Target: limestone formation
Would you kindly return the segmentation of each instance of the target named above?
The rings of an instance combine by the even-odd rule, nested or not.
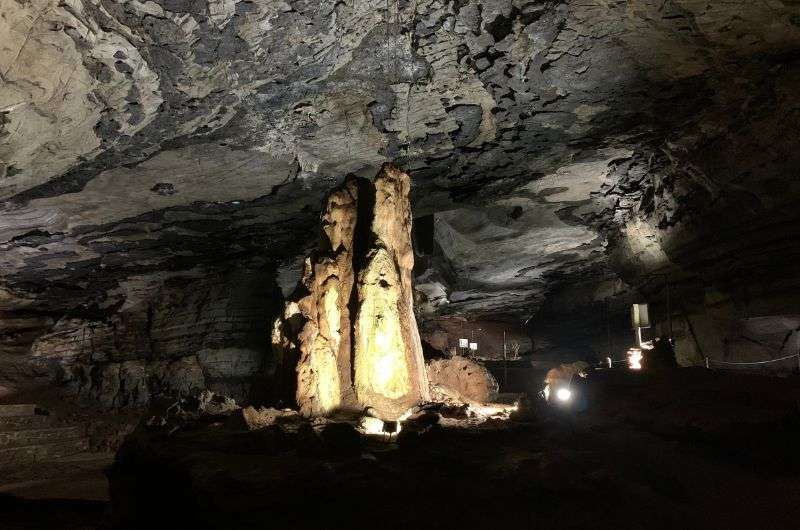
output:
[[[32,343],[27,356],[30,371],[40,374],[44,382],[55,383],[66,390],[106,407],[145,406],[154,395],[189,395],[207,388],[245,402],[270,397],[262,392],[251,392],[252,387],[262,388],[268,367],[267,319],[275,304],[268,286],[254,276],[239,271],[209,280],[201,279],[151,278],[146,291],[158,291],[157,295],[145,300],[139,299],[134,287],[127,293],[125,305],[113,316],[105,319],[100,315],[86,315],[61,318],[55,324],[43,322],[45,328]],[[39,320],[18,325],[34,326]]]
[[[343,186],[330,194],[321,217],[322,225],[320,248],[306,259],[302,277],[295,295],[287,301],[284,313],[276,320],[273,332],[273,344],[279,365],[278,376],[284,383],[284,392],[293,390],[297,404],[304,415],[326,415],[341,409],[371,408],[383,418],[394,419],[429,396],[421,345],[414,314],[411,275],[414,261],[411,240],[410,180],[408,175],[387,164],[373,182],[349,177]]]
[[[72,332],[55,322],[90,320],[99,341],[106,324],[132,323],[112,333],[123,358],[90,360],[90,372],[116,374],[103,363],[170,363],[181,357],[197,357],[211,387],[231,356],[237,373],[251,372],[267,350],[240,345],[238,322],[250,319],[235,310],[221,316],[198,296],[162,297],[162,277],[214,285],[231,270],[249,269],[251,281],[295,280],[312,245],[324,195],[349,173],[370,177],[389,159],[414,172],[415,225],[428,234],[416,281],[425,317],[526,323],[537,353],[555,360],[623,353],[630,340],[625,307],[637,290],[653,304],[654,315],[666,315],[663,273],[672,280],[672,325],[681,363],[704,358],[766,360],[774,349],[795,349],[794,338],[764,347],[739,338],[739,329],[762,325],[749,319],[772,318],[776,331],[795,313],[800,229],[796,205],[800,194],[797,105],[800,4],[794,1],[600,0],[420,0],[416,1],[264,0],[0,0],[0,395],[37,381],[42,374],[29,364],[32,344],[46,333],[35,354],[67,368],[86,359],[57,351]],[[207,310],[221,321],[197,333],[181,327]],[[355,389],[350,371],[339,365],[340,389]],[[496,355],[498,339],[480,339],[480,349]],[[199,383],[192,370],[180,383]]]
[[[357,220],[358,182],[350,178],[342,188],[330,194],[321,218],[322,227],[320,249],[306,260],[296,299],[288,302],[282,315],[275,322],[272,341],[278,364],[278,378],[285,396],[294,393],[296,401],[303,413],[309,415],[324,415],[342,406],[343,390],[350,386],[350,332],[349,304],[353,283],[353,259],[354,237]],[[296,382],[292,371],[296,368],[297,374]]]
[[[499,386],[497,381],[487,368],[476,362],[460,356],[455,356],[451,358],[431,360],[427,366],[427,374],[434,393],[443,393],[446,397],[443,401],[454,398],[461,402],[470,402],[487,403],[496,399]]]
[[[355,388],[359,402],[399,415],[420,400],[428,397],[422,348],[413,307],[412,272],[414,260],[411,238],[411,209],[409,201],[410,181],[409,176],[391,166],[385,166],[375,181],[375,195],[371,231],[374,238],[366,257],[367,262],[358,279],[358,294],[359,308],[355,325]]]

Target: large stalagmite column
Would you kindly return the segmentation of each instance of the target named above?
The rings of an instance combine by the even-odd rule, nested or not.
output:
[[[272,343],[278,362],[278,390],[285,396],[292,394],[304,415],[326,415],[342,406],[343,391],[351,386],[351,343],[349,305],[354,281],[353,264],[354,233],[357,219],[358,186],[354,179],[349,179],[343,186],[329,195],[321,217],[321,240],[319,250],[305,260],[303,274],[295,293],[287,302],[282,317],[276,320],[273,330]]]
[[[283,316],[275,322],[273,344],[279,365],[279,373],[284,375],[302,413],[308,415],[325,415],[340,409],[359,410],[369,406],[383,419],[396,419],[411,407],[428,399],[428,386],[421,345],[413,309],[412,275],[411,212],[409,200],[410,180],[408,175],[386,164],[373,182],[350,177],[343,186],[330,194],[322,215],[321,248],[306,260],[303,276],[296,292],[287,302]]]
[[[357,285],[359,306],[355,322],[354,358],[355,362],[355,390],[360,402],[376,408],[383,415],[398,416],[415,404],[428,398],[428,386],[421,344],[413,308],[412,273],[414,258],[411,239],[410,179],[408,175],[387,164],[374,181],[375,195],[371,228],[372,241],[366,257],[366,264],[360,272]]]

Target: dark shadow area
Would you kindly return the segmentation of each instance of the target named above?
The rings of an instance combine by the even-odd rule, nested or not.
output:
[[[800,490],[796,450],[800,443],[797,415],[800,381],[695,369],[678,369],[644,373],[615,370],[595,371],[580,389],[588,406],[585,411],[555,410],[533,400],[509,421],[492,421],[466,428],[441,420],[423,433],[405,433],[396,445],[354,438],[343,423],[330,424],[317,433],[308,425],[290,430],[279,424],[249,432],[229,421],[203,422],[168,433],[142,427],[126,441],[109,473],[114,522],[121,528],[144,528],[153,521],[176,527],[237,528],[530,528],[586,529],[763,528],[795,528],[800,509],[796,503]],[[535,387],[540,377],[532,371],[515,373],[517,388]]]
[[[53,499],[25,500],[6,494],[0,494],[0,527],[7,530],[28,529],[44,529],[83,530],[108,528],[101,523],[109,503],[100,501]]]

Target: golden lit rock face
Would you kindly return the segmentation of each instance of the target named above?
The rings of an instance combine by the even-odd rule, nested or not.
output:
[[[357,216],[357,183],[350,179],[343,187],[330,194],[321,218],[322,229],[320,249],[306,260],[302,277],[295,295],[288,301],[283,316],[275,322],[272,336],[273,350],[277,360],[276,386],[280,395],[286,399],[295,401],[304,415],[326,415],[341,407],[343,396],[349,395],[341,389],[350,388],[350,331],[349,302],[353,284],[352,245]]]
[[[323,213],[320,249],[307,259],[303,277],[283,316],[275,323],[272,340],[278,363],[278,378],[285,393],[293,393],[303,415],[326,415],[339,409],[360,410],[369,406],[383,419],[396,419],[413,406],[428,399],[428,386],[420,340],[414,315],[411,276],[414,261],[411,240],[410,177],[387,164],[373,182],[352,178],[329,196]]]
[[[414,261],[411,233],[412,217],[409,199],[410,177],[392,166],[385,166],[374,182],[375,196],[371,225],[372,241],[365,268],[359,274],[358,285],[359,310],[356,321],[355,374],[355,391],[360,402],[372,407],[385,419],[395,419],[415,404],[429,399],[429,390],[419,334],[413,309],[412,273]]]
[[[406,347],[401,327],[399,309],[399,278],[394,264],[386,250],[379,247],[373,254],[359,281],[359,293],[360,309],[356,320],[355,369],[355,381],[356,393],[359,399],[374,406],[379,402],[403,398],[410,392],[409,371],[405,356]]]
[[[298,401],[305,405],[303,412],[310,414],[326,414],[336,409],[340,404],[340,385],[337,364],[339,341],[339,324],[340,314],[337,307],[338,281],[334,276],[330,276],[322,287],[322,295],[317,301],[317,325],[313,332],[310,352],[302,358],[298,368]]]

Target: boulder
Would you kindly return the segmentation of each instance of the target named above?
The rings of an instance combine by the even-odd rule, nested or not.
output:
[[[498,382],[486,367],[472,360],[458,356],[450,358],[432,360],[427,365],[427,373],[431,387],[435,389],[437,394],[445,395],[445,401],[469,400],[481,403],[491,402],[496,398],[499,387]]]
[[[219,395],[207,390],[205,390],[198,395],[198,401],[197,410],[200,415],[210,415],[215,416],[228,414],[237,410],[240,408],[232,398],[223,395]]]

